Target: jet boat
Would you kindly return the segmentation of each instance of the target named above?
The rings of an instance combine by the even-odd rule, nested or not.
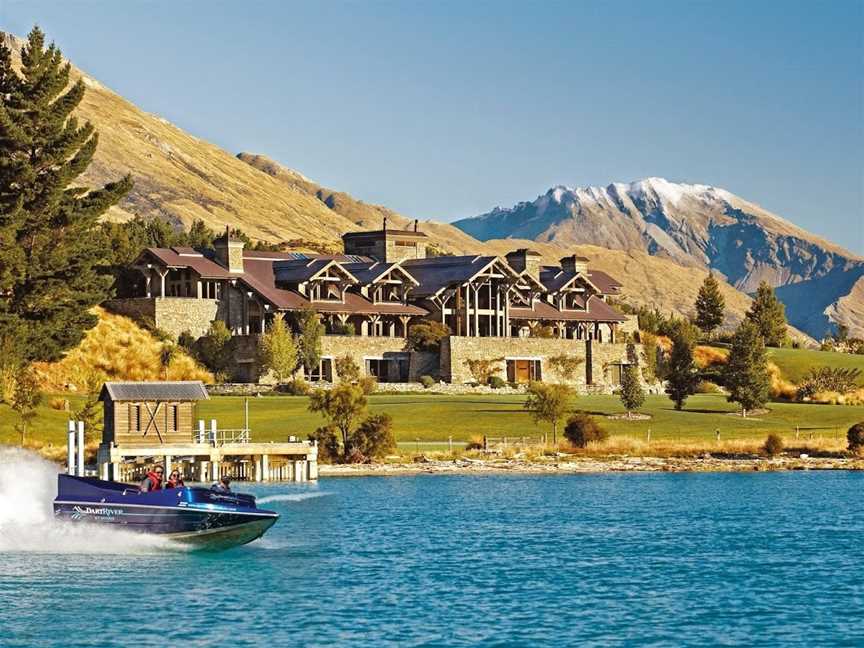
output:
[[[246,494],[223,494],[199,487],[185,487],[142,492],[137,486],[93,478],[59,474],[58,479],[58,494],[53,503],[55,518],[70,522],[104,524],[123,530],[153,534],[204,549],[219,550],[248,543],[262,536],[279,518],[278,513],[257,508],[254,496]]]

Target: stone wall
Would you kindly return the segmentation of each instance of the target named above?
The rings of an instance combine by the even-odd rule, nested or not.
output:
[[[361,376],[367,375],[366,368],[366,358],[380,358],[392,360],[400,360],[408,363],[410,373],[410,353],[407,349],[405,337],[346,336],[332,335],[322,337],[322,356],[331,358],[335,360],[346,355],[350,356],[360,369]],[[409,380],[416,380],[409,375]]]
[[[610,391],[618,385],[610,382],[608,365],[632,363],[641,351],[641,346],[621,343],[606,343],[557,339],[474,337],[452,336],[442,341],[441,368],[441,378],[445,381],[458,384],[475,381],[467,364],[467,360],[499,360],[495,374],[506,380],[506,359],[539,359],[542,380],[566,383],[583,390],[589,387],[587,378],[589,365],[594,391]],[[556,370],[549,359],[558,356],[565,356],[583,360],[573,378],[567,379]]]
[[[104,306],[110,311],[159,328],[176,338],[184,331],[189,331],[196,339],[206,334],[212,321],[217,318],[219,302],[215,300],[178,297],[134,298],[108,300]]]

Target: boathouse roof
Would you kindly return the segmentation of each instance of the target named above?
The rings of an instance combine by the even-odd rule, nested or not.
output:
[[[105,382],[99,396],[100,401],[190,401],[208,399],[207,391],[201,381],[161,381],[157,382]]]

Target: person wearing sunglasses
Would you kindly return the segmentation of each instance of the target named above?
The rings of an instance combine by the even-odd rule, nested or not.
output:
[[[178,470],[172,470],[170,474],[167,482],[165,486],[166,489],[175,488],[180,488],[185,486],[184,482]]]
[[[150,470],[142,481],[139,487],[141,493],[143,493],[160,490],[162,489],[162,483],[164,472],[164,468],[160,465],[156,465]]]

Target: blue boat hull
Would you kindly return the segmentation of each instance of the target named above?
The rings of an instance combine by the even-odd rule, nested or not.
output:
[[[54,502],[55,518],[73,523],[87,523],[105,525],[128,531],[152,534],[208,549],[222,549],[248,543],[262,536],[278,519],[278,513],[257,509],[253,496],[238,494],[223,495],[201,488],[181,488],[142,493],[134,486],[88,478],[58,475],[58,495]]]

